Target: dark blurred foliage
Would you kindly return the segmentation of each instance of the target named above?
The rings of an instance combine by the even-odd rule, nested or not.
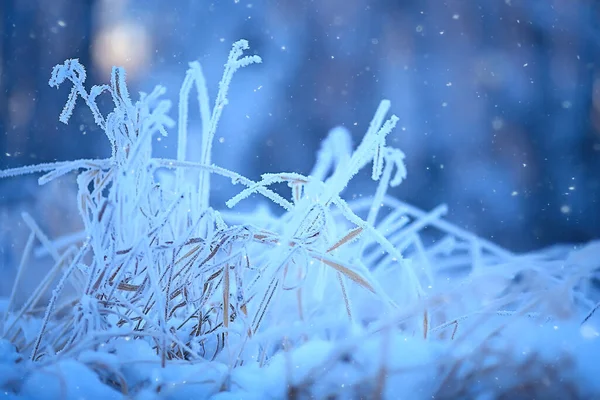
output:
[[[600,4],[591,0],[405,0],[383,1],[349,0],[308,1],[298,0],[163,1],[89,0],[3,0],[0,10],[0,168],[50,161],[106,155],[109,147],[82,103],[67,127],[57,121],[69,88],[53,89],[46,86],[52,66],[68,58],[79,58],[88,68],[88,84],[107,82],[112,63],[126,66],[132,91],[149,91],[157,83],[167,87],[176,107],[178,90],[189,60],[201,60],[208,78],[210,94],[214,97],[223,64],[233,40],[248,38],[252,49],[263,57],[264,64],[243,70],[234,78],[229,105],[217,135],[214,161],[256,179],[262,172],[309,171],[320,142],[330,128],[342,124],[351,129],[356,143],[360,140],[381,98],[389,98],[401,122],[390,143],[406,152],[409,178],[394,194],[428,210],[445,201],[451,209],[448,219],[517,251],[538,248],[558,242],[581,242],[600,237]],[[0,183],[1,206],[6,213],[12,205],[35,201],[34,181],[16,179]],[[371,193],[373,185],[365,174],[348,189],[348,196]],[[157,147],[159,155],[175,154],[174,134]],[[213,198],[217,206],[236,191],[225,184]]]

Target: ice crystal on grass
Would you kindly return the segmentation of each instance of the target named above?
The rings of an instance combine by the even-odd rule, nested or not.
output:
[[[331,396],[389,398],[410,387],[411,395],[445,397],[444,392],[466,394],[459,381],[478,378],[469,360],[484,363],[497,356],[490,342],[529,318],[542,322],[574,319],[586,323],[586,332],[593,332],[593,315],[598,308],[597,265],[590,249],[565,256],[546,253],[518,256],[445,221],[445,205],[426,212],[389,196],[386,191],[406,179],[404,153],[385,144],[399,118],[388,115],[391,105],[386,99],[379,105],[364,137],[353,151],[348,130],[335,127],[324,141],[311,174],[285,172],[264,174],[257,182],[213,164],[211,148],[233,76],[240,68],[261,62],[259,56],[243,56],[249,45],[243,40],[233,44],[212,110],[201,65],[191,62],[179,93],[178,145],[175,159],[159,159],[152,156],[152,136],[167,133],[176,124],[168,115],[171,103],[160,98],[166,90],[160,86],[133,102],[127,88],[124,69],[113,68],[110,84],[85,89],[86,72],[76,59],[54,67],[49,85],[58,86],[70,80],[72,87],[59,121],[67,124],[79,96],[88,104],[97,125],[106,133],[112,152],[109,159],[68,161],[29,166],[0,172],[0,178],[41,172],[40,185],[74,172],[77,176],[77,206],[85,230],[52,241],[27,213],[22,218],[31,231],[14,285],[17,291],[32,256],[48,259],[48,274],[23,304],[16,304],[13,291],[4,310],[2,335],[31,360],[26,369],[30,387],[22,391],[6,380],[2,385],[8,391],[27,394],[54,370],[74,371],[84,367],[86,379],[115,389],[107,395],[182,395],[188,389],[201,398],[221,392],[250,392],[278,397]],[[222,175],[243,188],[225,204],[230,209],[254,194],[281,207],[284,213],[277,217],[263,211],[238,215],[210,202],[210,175]],[[195,87],[202,124],[201,162],[187,162],[188,99]],[[373,196],[347,202],[343,190],[359,171],[372,163],[371,176],[376,183]],[[247,377],[256,375],[260,368],[272,378],[274,384],[252,389]],[[106,116],[99,111],[95,99],[104,93],[110,94],[115,108]],[[70,378],[57,374],[56,391],[69,391]],[[284,198],[271,188],[279,184],[289,185],[290,195]],[[436,375],[442,377],[439,384],[416,389]],[[539,360],[534,357],[516,365],[521,368]],[[144,361],[154,366],[147,371],[141,367]],[[488,369],[480,376],[489,379]]]

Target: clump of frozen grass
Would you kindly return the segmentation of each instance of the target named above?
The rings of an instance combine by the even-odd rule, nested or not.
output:
[[[50,86],[71,82],[73,87],[59,121],[67,123],[80,96],[109,140],[112,152],[108,159],[47,163],[0,172],[0,178],[41,172],[40,185],[76,171],[77,203],[85,231],[51,241],[28,214],[22,216],[30,231],[13,292],[4,310],[2,334],[31,363],[29,376],[32,386],[54,366],[73,369],[76,361],[119,393],[144,395],[192,390],[198,396],[247,390],[252,384],[246,381],[261,369],[274,373],[269,396],[297,398],[303,396],[388,397],[440,376],[440,385],[421,390],[423,396],[466,393],[459,383],[479,376],[473,362],[485,363],[497,356],[488,344],[514,326],[535,329],[522,322],[531,319],[539,324],[567,320],[583,322],[584,332],[597,332],[594,316],[598,306],[598,258],[589,247],[566,256],[547,253],[518,256],[443,220],[445,205],[426,212],[386,195],[389,187],[399,185],[406,176],[404,153],[385,144],[399,117],[388,117],[390,101],[382,100],[361,143],[353,151],[349,132],[342,127],[332,130],[319,151],[315,167],[309,175],[290,172],[264,174],[258,182],[213,164],[210,151],[234,73],[241,68],[261,62],[259,56],[243,56],[249,45],[244,40],[234,43],[212,108],[200,63],[191,63],[180,91],[177,153],[174,159],[152,158],[152,137],[165,134],[176,125],[168,115],[171,104],[161,98],[166,89],[160,87],[132,102],[122,68],[113,68],[110,84],[85,89],[86,72],[76,59],[53,68]],[[263,212],[235,214],[210,205],[210,176],[217,174],[244,188],[225,204],[230,208],[256,194],[272,202],[284,211],[280,217]],[[17,306],[14,295],[32,255],[49,259],[49,272],[24,304]],[[187,162],[188,99],[195,88],[202,122],[201,162]],[[374,196],[347,201],[342,195],[349,181],[368,165],[375,185]],[[100,112],[95,99],[104,93],[111,95],[115,109],[106,116]],[[146,371],[138,363],[132,370],[129,352],[154,366]],[[201,368],[204,379],[199,382],[197,369],[187,371],[193,379],[180,379],[183,366]],[[291,193],[286,199],[270,188],[278,184],[288,184]],[[492,374],[503,363],[491,363],[481,376]],[[158,179],[158,173],[166,170],[174,176]],[[69,385],[61,378],[60,390]]]

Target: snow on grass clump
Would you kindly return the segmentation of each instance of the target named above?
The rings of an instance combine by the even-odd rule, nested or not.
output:
[[[350,134],[345,128],[333,128],[320,150],[310,175],[288,172],[264,174],[257,182],[213,164],[210,151],[234,72],[262,60],[257,56],[244,56],[249,44],[242,40],[234,43],[212,108],[200,63],[191,63],[180,92],[176,159],[153,158],[152,137],[167,134],[176,124],[168,115],[171,103],[161,98],[166,89],[159,87],[133,101],[128,92],[123,68],[113,68],[110,84],[85,89],[86,72],[76,59],[54,67],[49,85],[73,84],[60,121],[67,124],[79,97],[85,102],[109,140],[113,155],[108,158],[38,164],[0,172],[0,178],[41,172],[40,185],[73,173],[77,176],[77,206],[85,230],[51,240],[27,213],[22,216],[30,231],[11,296],[4,302],[0,348],[0,383],[6,396],[14,398],[123,398],[156,399],[181,398],[383,398],[540,398],[549,394],[568,399],[600,393],[593,382],[600,350],[598,328],[600,245],[594,242],[581,249],[517,255],[444,221],[445,205],[426,212],[389,196],[386,191],[406,178],[403,152],[386,145],[399,117],[389,115],[390,101],[382,100],[361,142],[353,151]],[[282,210],[273,214],[258,200],[256,213],[238,213],[210,203],[211,176],[223,176],[242,189],[225,204],[230,209],[250,197],[269,200]],[[202,141],[199,162],[186,161],[189,96],[197,91]],[[21,304],[15,297],[33,256],[47,261],[48,274]],[[347,201],[343,195],[346,185],[366,166],[375,184],[372,196]],[[100,112],[95,99],[105,93],[111,95],[115,107],[107,116]],[[290,196],[283,196],[272,187],[287,184]]]

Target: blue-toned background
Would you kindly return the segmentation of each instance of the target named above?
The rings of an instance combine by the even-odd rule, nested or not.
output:
[[[213,99],[231,43],[244,37],[265,62],[237,73],[218,132],[213,161],[255,179],[263,172],[294,171],[309,173],[320,141],[331,127],[343,123],[359,142],[381,98],[389,98],[400,123],[390,142],[407,153],[408,178],[394,194],[428,210],[444,201],[451,207],[448,219],[514,250],[526,250],[563,242],[580,242],[600,237],[600,6],[593,0],[411,0],[375,1],[357,0],[297,1],[231,0],[224,1],[102,0],[2,0],[0,14],[0,169],[40,162],[108,155],[109,147],[106,138],[93,123],[91,113],[80,103],[68,127],[57,122],[69,88],[51,89],[47,84],[52,66],[68,58],[79,58],[88,68],[88,85],[108,82],[111,65],[125,65],[132,94],[162,83],[175,103],[189,61],[200,60],[205,70]],[[20,223],[20,211],[29,210],[52,237],[79,229],[70,207],[73,197],[69,180],[40,189],[32,178],[0,181],[0,264],[15,264],[27,231]],[[371,193],[374,187],[365,173],[346,191],[348,196]],[[227,182],[218,181],[212,204],[218,207],[235,191]],[[156,152],[162,156],[175,156],[175,134],[157,143]],[[192,119],[192,130],[198,127],[198,118]],[[191,150],[190,160],[200,158]]]

